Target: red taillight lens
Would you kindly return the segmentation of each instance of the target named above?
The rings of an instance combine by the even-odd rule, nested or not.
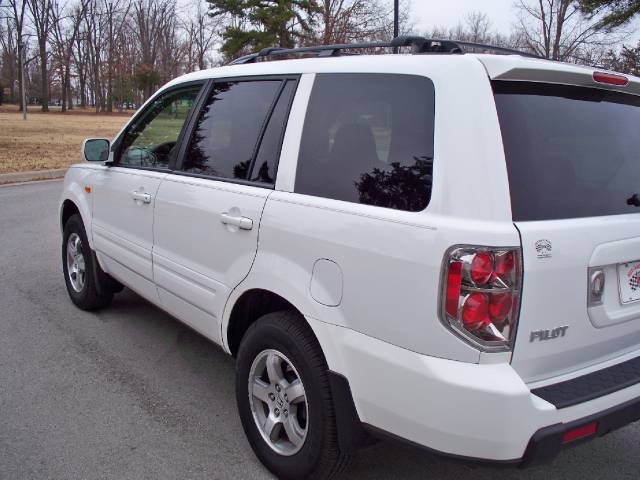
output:
[[[460,293],[462,262],[452,262],[449,267],[447,278],[446,301],[446,311],[448,315],[457,316],[458,312]]]
[[[487,283],[493,274],[493,257],[487,252],[479,252],[473,256],[473,258],[471,262],[469,274],[472,281],[477,285],[483,285]]]
[[[501,254],[495,255],[495,261],[494,272],[497,277],[504,281],[511,281],[514,273],[515,265],[515,256],[513,251],[508,251]]]
[[[462,312],[461,316],[464,327],[468,330],[477,330],[491,323],[489,316],[489,303],[486,294],[476,292],[467,296],[462,307]]]
[[[508,316],[512,307],[512,294],[507,292],[508,293],[494,293],[490,295],[490,298],[488,310],[492,320],[496,323],[502,323]]]
[[[460,333],[472,343],[486,351],[502,351],[510,349],[517,319],[520,291],[521,273],[519,248],[461,247],[451,249],[446,256],[444,265],[441,307],[441,316],[446,326]]]
[[[593,77],[594,81],[598,83],[613,85],[618,86],[626,86],[629,84],[629,80],[626,76],[617,74],[613,74],[604,72],[594,72]]]

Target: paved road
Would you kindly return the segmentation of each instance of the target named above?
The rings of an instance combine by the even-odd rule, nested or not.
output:
[[[271,478],[254,457],[244,437],[236,412],[233,382],[233,361],[215,346],[127,290],[116,298],[111,308],[96,314],[82,312],[72,306],[65,291],[60,264],[57,200],[62,184],[58,181],[0,188],[0,479],[256,479]],[[640,425],[631,426],[600,440],[564,452],[553,465],[524,471],[460,465],[394,444],[379,444],[360,453],[343,478],[400,479],[570,479],[637,479],[640,475]]]

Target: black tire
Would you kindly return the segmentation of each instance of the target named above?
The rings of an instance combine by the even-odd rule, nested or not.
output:
[[[62,248],[62,257],[63,271],[68,294],[73,303],[82,310],[92,311],[104,308],[109,305],[113,298],[114,290],[107,284],[110,280],[114,282],[114,287],[118,284],[101,269],[89,244],[83,223],[79,214],[73,214],[64,225]],[[73,285],[68,272],[67,251],[69,239],[74,234],[80,237],[81,244],[79,249],[84,260],[85,273],[82,287],[78,291]]]
[[[309,326],[296,312],[282,311],[268,314],[262,317],[249,327],[243,338],[238,352],[236,368],[236,397],[241,420],[246,435],[256,455],[265,466],[280,479],[290,480],[305,479],[329,479],[341,472],[349,461],[349,456],[339,450],[336,421],[327,370],[327,364],[318,342]],[[300,450],[295,454],[287,456],[277,453],[262,436],[254,419],[249,398],[249,379],[253,362],[264,350],[278,350],[290,360],[303,383],[308,407],[307,434]]]

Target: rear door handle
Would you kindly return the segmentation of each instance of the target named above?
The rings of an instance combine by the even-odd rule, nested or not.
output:
[[[152,196],[148,193],[141,192],[137,191],[132,191],[132,196],[135,201],[140,201],[143,203],[147,204],[151,203]]]
[[[224,224],[237,227],[244,230],[251,230],[253,226],[253,221],[251,218],[240,216],[233,216],[226,212],[221,214],[221,222]]]

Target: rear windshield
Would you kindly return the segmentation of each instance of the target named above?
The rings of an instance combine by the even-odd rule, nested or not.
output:
[[[513,219],[519,221],[560,219],[635,213],[640,213],[640,208],[633,205],[635,197],[640,205],[640,97],[603,90],[570,86],[515,82],[494,82],[493,85],[505,150],[510,188]]]

